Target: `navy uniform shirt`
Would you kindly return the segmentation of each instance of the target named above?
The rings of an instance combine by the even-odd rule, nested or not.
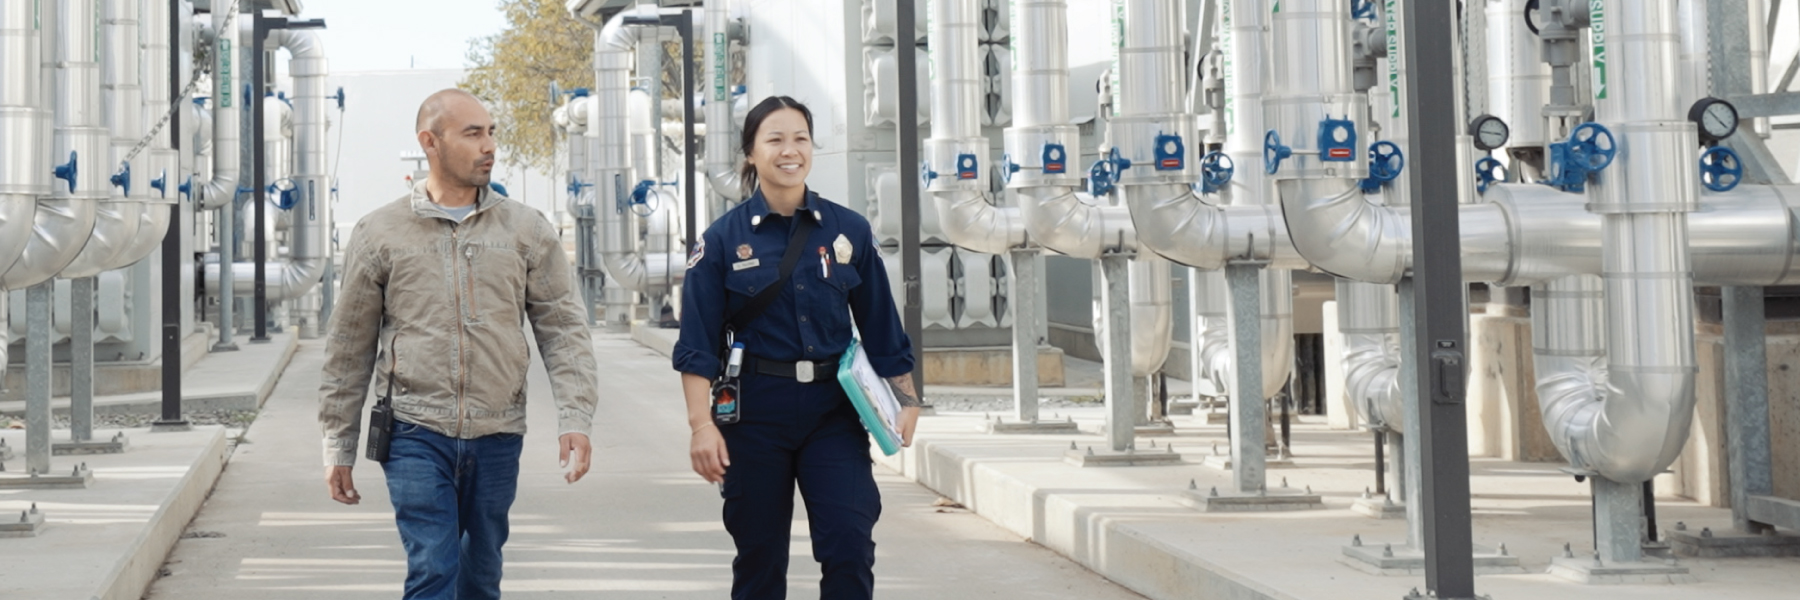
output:
[[[671,358],[677,371],[713,378],[720,374],[725,319],[779,279],[779,266],[797,219],[816,219],[818,226],[808,235],[790,279],[767,309],[735,336],[750,356],[782,362],[835,359],[853,340],[852,317],[874,371],[884,378],[910,373],[914,368],[913,349],[896,310],[884,263],[878,255],[870,225],[864,217],[808,191],[792,218],[771,211],[760,191],[712,223],[691,256],[684,284],[680,334]],[[839,262],[842,248],[849,249],[848,262]]]

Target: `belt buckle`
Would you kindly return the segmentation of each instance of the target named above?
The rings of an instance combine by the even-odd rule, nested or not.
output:
[[[815,363],[811,361],[800,361],[795,363],[795,379],[801,383],[809,383],[815,381]]]

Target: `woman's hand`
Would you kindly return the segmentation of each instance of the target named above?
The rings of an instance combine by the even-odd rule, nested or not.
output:
[[[712,483],[722,483],[726,470],[729,466],[729,459],[726,443],[718,427],[708,420],[692,431],[690,445],[690,455],[693,470],[705,480]]]
[[[899,416],[899,420],[898,424],[902,440],[901,445],[909,448],[913,441],[917,423],[921,410],[919,406],[910,406],[902,408]]]

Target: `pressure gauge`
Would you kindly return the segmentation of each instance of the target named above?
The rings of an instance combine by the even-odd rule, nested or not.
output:
[[[1499,117],[1484,114],[1474,119],[1470,124],[1468,133],[1474,138],[1475,147],[1483,151],[1491,151],[1505,146],[1509,139],[1510,133],[1510,127]]]
[[[1696,124],[1703,142],[1712,143],[1728,138],[1736,131],[1739,121],[1738,112],[1733,105],[1722,99],[1708,97],[1698,101],[1690,108],[1688,119]]]

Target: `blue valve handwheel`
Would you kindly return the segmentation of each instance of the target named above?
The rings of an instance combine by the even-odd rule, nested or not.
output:
[[[66,180],[70,193],[74,193],[76,186],[76,180],[78,173],[78,157],[77,152],[71,151],[67,163],[53,167],[53,177]]]
[[[1495,182],[1507,180],[1508,174],[1504,164],[1491,157],[1484,157],[1476,161],[1475,166],[1478,179],[1478,192],[1483,193]]]
[[[121,170],[109,177],[109,183],[114,186],[122,188],[125,196],[130,197],[132,179],[130,163],[121,163]]]
[[[1742,162],[1735,152],[1726,147],[1713,147],[1702,154],[1698,160],[1702,186],[1716,192],[1725,192],[1735,188],[1742,181],[1743,169]]]
[[[165,169],[160,177],[152,179],[149,185],[152,189],[158,190],[161,194],[163,198],[167,198],[167,172]]]
[[[1570,133],[1569,144],[1571,159],[1579,163],[1583,171],[1596,172],[1604,169],[1611,164],[1618,150],[1613,134],[1604,126],[1598,123],[1588,122],[1577,127]]]
[[[1203,186],[1202,190],[1207,193],[1215,192],[1225,187],[1233,178],[1235,171],[1235,166],[1233,161],[1229,156],[1217,151],[1206,154],[1200,162]]]
[[[1397,178],[1403,170],[1405,165],[1405,157],[1400,147],[1390,141],[1378,141],[1370,146],[1369,151],[1370,164],[1369,169],[1369,176],[1380,182],[1389,182]]]
[[[1003,153],[1001,157],[1000,172],[1003,183],[1009,184],[1014,173],[1016,173],[1020,170],[1020,166],[1012,161],[1009,153]]]
[[[1281,144],[1281,138],[1275,130],[1269,130],[1265,135],[1263,153],[1265,172],[1270,175],[1277,173],[1281,162],[1292,155],[1292,148]]]
[[[921,183],[921,187],[929,187],[932,181],[938,177],[938,173],[931,169],[929,161],[921,161],[919,175]]]
[[[1094,163],[1089,172],[1089,192],[1095,196],[1103,196],[1108,194],[1113,190],[1115,181],[1117,177],[1117,168],[1113,162],[1105,158]]]

